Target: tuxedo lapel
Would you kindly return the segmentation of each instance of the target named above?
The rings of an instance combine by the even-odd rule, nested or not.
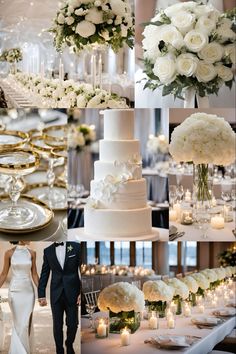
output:
[[[54,245],[53,243],[52,254],[54,261],[58,268],[59,266],[60,270],[63,270],[57,258],[56,251],[55,243]]]

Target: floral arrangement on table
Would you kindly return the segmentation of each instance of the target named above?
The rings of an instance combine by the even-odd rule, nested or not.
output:
[[[197,294],[200,295],[204,295],[204,291],[210,288],[210,282],[208,278],[204,275],[201,273],[196,273],[192,274],[192,276],[197,282],[198,284],[198,289]]]
[[[190,116],[174,129],[171,136],[171,140],[169,148],[170,153],[176,162],[191,162],[196,166],[196,170],[194,172],[195,196],[198,201],[210,200],[212,196],[209,190],[208,168],[208,164],[223,165],[229,165],[235,161],[235,152],[236,136],[229,123],[225,119],[212,114],[202,113],[195,113]]]
[[[130,48],[133,48],[134,26],[134,16],[133,18],[131,7],[128,0],[64,0],[61,4],[53,25],[50,31],[54,33],[54,43],[57,49],[60,50],[66,45],[73,48],[75,52],[79,52],[85,48],[90,48],[104,45],[109,46],[116,52],[126,43]]]
[[[5,61],[11,63],[15,63],[23,60],[23,56],[22,52],[20,48],[10,48],[12,49],[4,50],[0,56],[0,61]]]
[[[15,80],[22,85],[24,89],[31,92],[36,95],[41,99],[43,107],[58,108],[69,108],[73,107],[86,108],[129,108],[126,104],[125,100],[114,94],[98,88],[94,89],[91,84],[81,83],[76,83],[75,81],[71,80],[62,81],[57,79],[50,79],[35,75],[31,75],[19,73],[9,78]]]
[[[163,135],[156,136],[150,135],[148,140],[147,143],[147,152],[151,154],[155,154],[159,153],[163,154],[167,154],[169,150],[168,148],[169,146],[168,139]]]
[[[164,317],[168,301],[169,303],[173,298],[174,294],[174,290],[171,286],[167,285],[164,281],[160,280],[153,281],[149,280],[143,284],[143,290],[144,296],[150,310],[151,311],[158,311],[160,317]]]
[[[96,138],[96,133],[94,125],[80,124],[78,125],[71,125],[69,126],[68,137],[68,148],[71,149],[75,149],[79,152],[80,152],[87,146],[91,145],[91,144]]]
[[[145,305],[143,292],[134,285],[132,285],[127,282],[119,282],[108,286],[101,291],[99,295],[98,302],[98,306],[101,311],[109,311],[110,321],[110,333],[120,333],[120,330],[126,327],[130,329],[132,334],[139,328],[140,324],[140,314],[144,309],[144,305]]]
[[[196,294],[198,291],[199,286],[198,285],[197,281],[190,275],[189,276],[185,276],[185,277],[179,279],[188,287],[189,293],[189,300],[192,304],[194,307],[196,304]]]
[[[220,88],[224,84],[231,88],[233,81],[233,73],[232,68],[235,63],[235,42],[236,38],[235,29],[233,25],[233,19],[227,18],[227,14],[222,14],[211,5],[205,5],[192,1],[175,4],[157,13],[155,17],[146,25],[143,33],[144,37],[143,41],[145,74],[149,77],[144,87],[154,90],[158,87],[163,87],[162,94],[164,96],[172,94],[176,97],[183,99],[187,89],[193,89],[201,98],[213,94],[217,94]]]
[[[214,269],[206,269],[200,272],[202,274],[209,280],[210,284],[210,289],[212,290],[216,288],[220,283],[220,280],[222,280],[218,278],[217,273]]]
[[[221,253],[220,253],[218,257],[220,265],[224,266],[222,267],[230,266],[234,266],[236,263],[236,250],[233,246],[233,248],[229,248]]]
[[[189,296],[189,289],[187,285],[183,282],[180,280],[176,278],[172,278],[167,280],[167,284],[173,288],[174,289],[174,293],[173,300],[176,304],[177,306],[176,314],[181,314],[182,312],[182,301],[187,299]]]

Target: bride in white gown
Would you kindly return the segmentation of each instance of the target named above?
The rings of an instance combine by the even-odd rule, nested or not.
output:
[[[6,252],[4,258],[4,264],[2,272],[0,276],[0,289],[7,278],[8,273],[11,267],[12,276],[10,281],[8,297],[11,311],[13,324],[10,348],[9,350],[9,354],[28,354],[32,353],[31,345],[33,332],[32,323],[32,317],[35,301],[35,294],[32,279],[37,288],[39,279],[36,267],[36,253],[28,247],[27,243],[23,241],[19,241],[16,246]]]
[[[145,77],[142,69],[138,62],[138,67],[136,67],[135,82],[135,108],[155,108],[159,107],[166,108],[170,107],[177,108],[183,108],[184,105],[183,100],[178,99],[174,100],[173,96],[162,96],[161,89],[157,89],[154,91],[147,89],[143,90],[143,87],[146,81],[138,82]],[[152,12],[152,8],[151,4],[157,8],[155,9],[163,9],[173,4],[181,2],[180,0],[150,0],[149,10],[146,5],[142,4],[142,0],[138,0],[136,6],[136,23],[142,23],[147,22],[147,18],[144,16],[149,16],[149,19],[155,15]],[[209,98],[209,103],[210,107],[234,107],[235,103],[235,85],[234,83],[231,90],[227,87],[225,85],[221,87],[219,91],[218,96],[212,94]],[[222,12],[235,6],[234,0],[209,0],[208,3],[213,5],[217,9]],[[140,43],[141,37],[141,33],[143,30],[143,26],[137,26],[140,28],[136,28],[137,35],[136,38]],[[141,56],[139,46],[136,46],[136,51],[139,57]]]

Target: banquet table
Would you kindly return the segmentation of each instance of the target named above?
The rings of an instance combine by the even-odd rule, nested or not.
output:
[[[223,242],[235,242],[235,237],[232,231],[235,227],[235,221],[227,223],[225,223],[225,228],[223,229],[218,230],[216,229],[212,229],[210,225],[207,231],[207,237],[205,238],[202,237],[202,231],[198,229],[193,225],[183,225],[179,223],[175,222],[171,222],[170,226],[171,225],[177,227],[179,233],[180,232],[185,232],[185,234],[179,239],[177,240],[186,241],[203,241],[210,242],[208,241]]]
[[[142,172],[143,177],[146,179],[147,183],[147,194],[149,199],[159,203],[162,202],[166,201],[168,198],[168,179],[166,175],[160,175],[155,169],[145,168],[144,168]]]
[[[186,349],[176,350],[174,351],[176,354],[180,353],[189,354],[207,354],[232,331],[235,326],[235,317],[230,318],[220,325],[217,326],[212,329],[199,329],[191,323],[191,319],[180,316],[177,316],[176,321],[176,329],[167,329],[165,319],[160,319],[160,325],[158,330],[150,330],[148,327],[148,321],[142,321],[140,329],[135,333],[131,335],[131,345],[124,347],[120,345],[120,335],[114,334],[109,334],[109,337],[105,339],[96,339],[94,334],[89,328],[89,323],[87,318],[82,318],[81,322],[82,330],[82,347],[81,347],[83,354],[89,354],[93,353],[100,354],[109,354],[113,352],[117,354],[132,354],[136,353],[149,354],[161,353],[166,354],[174,353],[173,350],[159,349],[153,345],[144,343],[145,340],[151,337],[164,334],[185,336],[186,335],[200,337],[196,342]],[[99,317],[103,317],[106,313],[94,313],[94,318]],[[205,312],[206,315],[210,314],[212,310],[207,309]]]
[[[8,104],[8,108],[29,108],[34,107],[33,102],[20,91],[14,88],[8,83],[7,79],[0,79],[0,86],[3,90],[6,100]]]

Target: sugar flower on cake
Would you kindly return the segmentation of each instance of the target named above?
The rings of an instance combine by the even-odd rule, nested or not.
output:
[[[174,293],[174,289],[163,281],[162,280],[159,280],[155,281],[148,281],[143,284],[143,291],[145,299],[146,300],[150,302],[160,302],[158,301],[165,302],[169,302],[173,299]]]
[[[54,23],[50,31],[54,33],[54,43],[57,49],[60,50],[66,45],[72,47],[75,52],[78,52],[85,48],[91,48],[101,46],[109,46],[116,52],[126,44],[130,47],[133,48],[134,26],[134,19],[131,7],[128,0],[74,0],[64,0],[61,4],[54,21]]]
[[[182,299],[187,299],[189,295],[189,289],[187,285],[180,280],[176,278],[171,278],[170,280],[169,278],[167,282],[169,286],[171,286],[174,290],[174,296],[177,296],[181,298]]]
[[[190,88],[195,90],[198,95],[202,97],[212,94],[217,94],[221,86],[224,84],[231,88],[233,81],[233,66],[235,63],[235,53],[232,52],[235,45],[236,36],[233,25],[233,15],[222,14],[210,4],[205,5],[192,1],[188,1],[183,3],[175,4],[156,14],[146,26],[143,33],[144,37],[143,42],[145,72],[147,76],[145,87],[148,87],[153,90],[158,87],[162,87],[162,96],[173,94],[175,97],[184,98],[185,91]]]
[[[190,293],[196,294],[198,290],[199,287],[197,281],[191,276],[186,276],[180,279],[188,288]]]
[[[140,312],[144,310],[144,305],[145,305],[143,292],[134,285],[130,284],[126,282],[119,282],[111,285],[103,289],[99,295],[98,302],[98,306],[101,311],[107,311],[109,310],[115,313],[135,311],[136,312]]]

